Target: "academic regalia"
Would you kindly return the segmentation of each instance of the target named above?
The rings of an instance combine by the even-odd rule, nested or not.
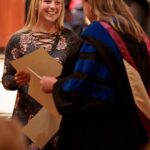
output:
[[[87,27],[87,29],[81,34],[84,41],[80,49],[80,53],[74,68],[73,73],[66,77],[60,77],[54,87],[53,94],[54,99],[57,109],[62,115],[62,121],[60,126],[59,135],[58,150],[141,150],[141,148],[148,140],[148,135],[140,118],[137,107],[136,107],[128,79],[124,65],[122,56],[118,47],[105,28],[97,21],[95,21]],[[122,38],[128,48],[130,53],[137,64],[146,89],[150,88],[146,83],[150,81],[149,79],[150,75],[149,67],[145,59],[145,65],[142,60],[148,57],[146,44],[143,42],[139,43],[131,36],[124,34],[118,33]],[[71,69],[74,66],[70,66]]]

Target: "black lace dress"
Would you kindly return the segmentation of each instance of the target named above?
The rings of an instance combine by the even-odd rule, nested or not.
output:
[[[75,55],[79,45],[79,40],[72,31],[71,31],[67,29],[64,29],[59,32],[54,33],[54,34],[39,32],[34,32],[30,31],[26,32],[20,32],[13,35],[10,39],[7,45],[5,53],[4,71],[2,79],[3,86],[7,89],[10,90],[18,90],[17,95],[15,106],[13,113],[13,117],[15,117],[24,125],[26,125],[30,119],[34,117],[36,113],[40,110],[42,106],[38,103],[31,97],[27,94],[28,89],[28,85],[22,86],[18,86],[14,80],[14,76],[16,72],[16,70],[11,66],[10,61],[19,58],[32,52],[41,47],[43,47],[49,54],[55,58],[61,63],[62,63],[64,66],[67,61],[68,55],[70,54]],[[56,136],[45,146],[44,150],[49,149],[47,150],[54,149],[55,149],[55,145],[58,137]],[[39,150],[39,149],[35,144],[30,141],[29,143],[28,150]],[[47,66],[47,68],[51,68],[51,66]]]

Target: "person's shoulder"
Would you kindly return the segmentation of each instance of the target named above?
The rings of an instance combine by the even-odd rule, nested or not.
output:
[[[76,48],[80,46],[81,42],[81,38],[71,30],[66,28],[63,28],[61,36],[66,39],[66,41],[69,48],[70,46],[70,50],[75,47],[76,47]]]
[[[64,34],[69,34],[67,35],[75,34],[71,29],[64,27],[63,29],[62,27],[61,33]]]
[[[88,37],[95,37],[96,39],[100,39],[99,38],[104,36],[106,34],[106,30],[102,27],[99,21],[93,21],[93,22],[89,24],[81,34],[82,39],[84,37],[90,36]]]
[[[7,46],[5,47],[9,48],[19,45],[20,45],[21,36],[30,32],[26,32],[18,31],[10,35],[9,40],[8,38]]]
[[[63,28],[61,32],[61,35],[65,37],[66,38],[71,40],[72,38],[72,40],[75,39],[77,40],[80,39],[78,35],[73,31],[72,30],[67,28]]]
[[[22,35],[29,33],[29,31],[18,31],[10,35],[9,42],[19,41]]]

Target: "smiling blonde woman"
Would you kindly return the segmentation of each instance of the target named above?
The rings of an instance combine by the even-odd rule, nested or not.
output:
[[[38,103],[31,97],[28,94],[28,83],[30,79],[30,74],[23,71],[18,72],[10,65],[10,61],[24,56],[32,52],[41,47],[46,51],[59,62],[67,66],[73,62],[73,57],[76,56],[76,51],[79,44],[79,40],[72,31],[67,29],[63,27],[64,15],[64,0],[31,0],[28,14],[26,23],[25,23],[24,27],[17,32],[13,34],[8,43],[6,49],[5,54],[4,71],[2,79],[3,86],[8,90],[18,90],[17,99],[13,114],[13,117],[17,117],[20,122],[24,125],[26,125],[30,119],[34,117],[36,113],[40,110],[42,106]],[[43,149],[46,150],[55,149],[57,136],[51,140]],[[38,150],[39,148],[33,143],[30,140],[28,150]],[[51,69],[53,66],[42,66],[48,68],[46,69]],[[64,74],[70,73],[68,68]],[[71,58],[68,63],[68,58],[71,54]]]

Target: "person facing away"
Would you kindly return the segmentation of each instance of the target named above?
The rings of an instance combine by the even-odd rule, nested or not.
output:
[[[68,58],[67,60],[68,55],[75,56],[75,51],[77,50],[73,49],[79,45],[78,39],[72,31],[67,29],[63,27],[64,15],[64,0],[31,0],[28,14],[26,22],[24,27],[17,32],[13,34],[8,43],[6,49],[5,53],[4,70],[2,78],[2,83],[4,87],[8,90],[18,90],[17,99],[13,113],[12,117],[16,117],[23,125],[26,125],[30,119],[34,117],[36,113],[40,110],[42,106],[38,103],[31,97],[28,94],[28,83],[30,79],[29,73],[22,71],[18,72],[11,66],[10,61],[24,56],[32,52],[41,47],[46,51],[53,57],[63,65],[67,66]],[[49,145],[44,148],[50,150],[50,146],[51,147],[55,146],[54,140],[50,140]],[[34,149],[34,150],[38,149],[36,145],[29,141],[29,149]],[[50,69],[53,66],[49,66]]]
[[[6,119],[1,117],[0,120],[0,134],[1,132],[0,137],[0,150],[27,150],[26,147],[26,142],[22,132],[21,131],[21,127],[18,121],[10,119]]]
[[[143,105],[143,110],[133,95],[140,92],[143,96],[145,92],[148,98],[148,93],[150,90],[150,47],[148,43],[147,37],[140,26],[135,20],[128,7],[123,0],[82,0],[84,12],[85,14],[91,22],[81,35],[83,42],[80,48],[80,54],[76,61],[73,72],[69,76],[56,78],[53,77],[43,76],[40,81],[41,87],[44,92],[53,94],[54,101],[58,110],[62,116],[59,132],[59,136],[57,150],[141,150],[148,141],[149,139],[147,131],[140,116],[140,113],[144,113],[145,117],[150,118],[149,113],[149,109],[145,109],[147,105]],[[142,99],[141,104],[145,103],[146,99]],[[139,81],[142,82],[140,86],[138,85]],[[142,87],[144,90],[138,90]],[[132,87],[134,87],[134,92],[132,88]]]

